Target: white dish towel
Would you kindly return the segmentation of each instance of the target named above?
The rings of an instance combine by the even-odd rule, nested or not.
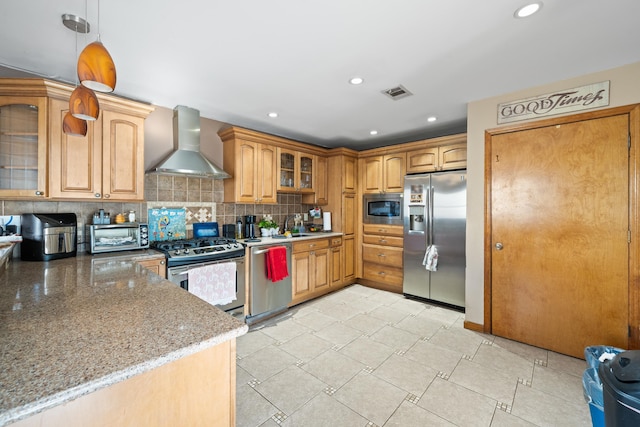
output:
[[[236,262],[229,262],[227,263],[219,263],[191,269],[188,273],[188,291],[207,302],[213,305],[225,305],[237,299],[236,290]]]
[[[435,245],[429,245],[426,250],[424,258],[422,263],[428,271],[437,271],[438,255],[437,249],[436,249]]]

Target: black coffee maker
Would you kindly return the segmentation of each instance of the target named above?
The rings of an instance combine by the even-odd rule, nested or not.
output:
[[[243,218],[245,218],[244,229],[244,238],[249,239],[255,239],[256,235],[256,216],[254,215],[247,215]]]

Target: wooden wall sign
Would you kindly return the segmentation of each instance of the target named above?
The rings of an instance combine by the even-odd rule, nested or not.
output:
[[[580,87],[558,91],[530,98],[499,104],[497,114],[497,123],[501,124],[530,119],[586,110],[610,105],[609,104],[610,80]]]

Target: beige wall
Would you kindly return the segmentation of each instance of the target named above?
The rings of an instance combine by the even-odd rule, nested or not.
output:
[[[484,324],[484,133],[486,129],[497,128],[497,105],[503,102],[522,99],[555,91],[610,80],[610,104],[607,108],[640,103],[640,62],[633,64],[601,72],[595,73],[513,93],[469,103],[468,108],[468,155],[467,230],[466,311],[466,320],[478,324]]]

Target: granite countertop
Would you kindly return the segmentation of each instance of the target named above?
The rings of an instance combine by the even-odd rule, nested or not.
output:
[[[247,333],[245,324],[132,261],[132,256],[92,256],[83,254],[76,257],[43,262],[11,261],[0,272],[0,393],[0,426],[10,423],[186,356]]]
[[[297,242],[298,241],[327,238],[339,236],[343,236],[343,233],[339,232],[311,232],[307,233],[303,233],[303,235],[298,237],[257,237],[261,242],[247,242],[246,239],[240,239],[239,242],[245,243],[248,247],[277,244]]]

